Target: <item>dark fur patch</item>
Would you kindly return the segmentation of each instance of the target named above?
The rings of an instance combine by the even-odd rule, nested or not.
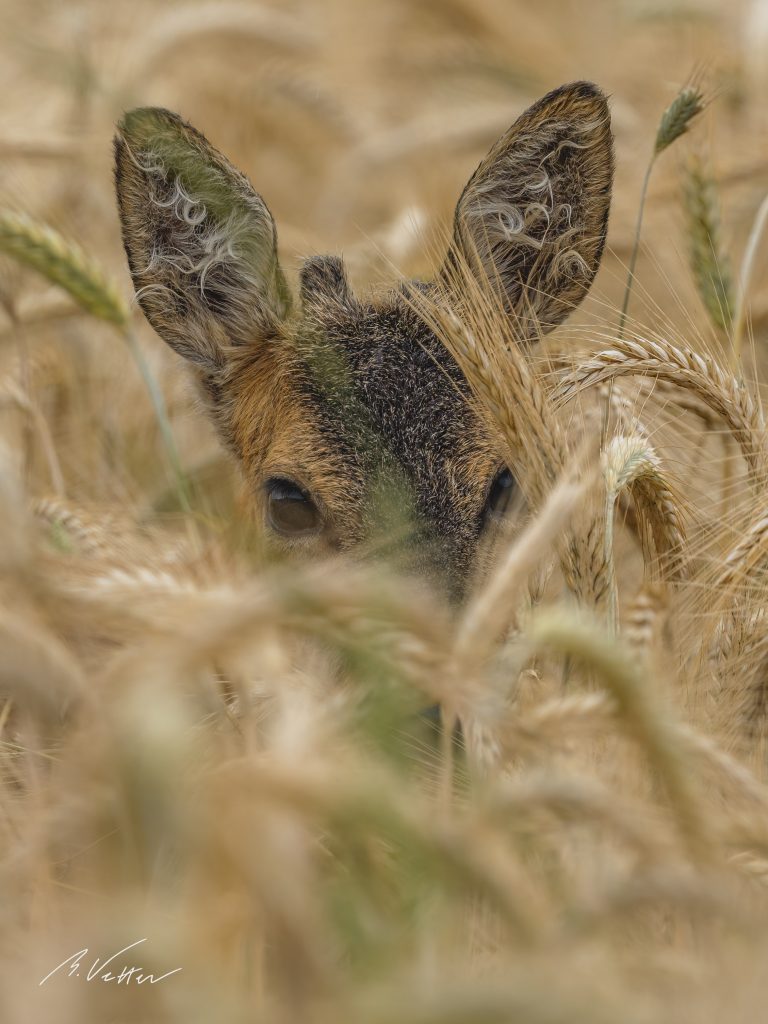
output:
[[[482,524],[482,512],[489,479],[500,465],[482,424],[469,402],[466,382],[445,349],[396,291],[380,303],[354,303],[345,310],[314,307],[297,328],[298,345],[306,344],[301,389],[314,414],[316,424],[334,451],[345,452],[350,474],[366,479],[366,491],[360,512],[362,531],[369,535],[382,527],[375,500],[382,501],[381,489],[388,490],[404,520],[409,520],[421,547],[421,560],[457,580],[467,576]]]

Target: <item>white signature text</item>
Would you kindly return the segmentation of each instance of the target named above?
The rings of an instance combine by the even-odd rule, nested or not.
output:
[[[96,958],[89,967],[83,962],[90,952],[87,947],[66,958],[43,978],[38,984],[41,986],[59,972],[69,977],[81,977],[84,971],[84,980],[90,982],[95,980],[120,984],[128,984],[132,981],[139,985],[146,983],[153,985],[181,971],[180,967],[158,976],[145,972],[142,966],[130,966],[118,960],[124,954],[148,940],[144,938],[132,943],[103,960]]]

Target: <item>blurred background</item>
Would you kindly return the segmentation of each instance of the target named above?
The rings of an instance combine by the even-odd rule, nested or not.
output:
[[[684,338],[717,342],[689,270],[689,242],[681,198],[686,161],[696,155],[715,185],[723,251],[736,273],[758,204],[768,188],[768,4],[763,0],[540,0],[535,4],[505,0],[285,0],[281,3],[201,2],[2,0],[3,30],[0,45],[0,206],[29,212],[77,242],[131,294],[121,246],[111,176],[111,137],[121,112],[136,105],[162,105],[181,113],[248,174],[276,217],[284,266],[293,275],[302,255],[341,251],[359,288],[430,272],[440,230],[448,223],[459,192],[483,153],[529,103],[561,83],[580,78],[596,80],[611,96],[618,163],[608,250],[593,296],[578,315],[581,323],[612,324],[621,299],[634,232],[640,188],[660,114],[692,76],[714,100],[689,135],[660,159],[652,177],[631,314],[644,328],[671,322]],[[167,474],[156,458],[157,438],[140,381],[120,340],[26,270],[0,260],[0,365],[6,372],[18,353],[13,341],[21,324],[67,488],[80,499],[136,500],[160,509],[167,498]],[[189,472],[227,502],[229,472],[206,425],[191,410],[184,373],[135,312],[141,341],[167,395]],[[752,305],[754,330],[760,332],[767,313],[764,258],[757,268]]]

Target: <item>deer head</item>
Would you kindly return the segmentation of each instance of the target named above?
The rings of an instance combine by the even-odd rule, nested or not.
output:
[[[167,110],[145,108],[126,114],[116,138],[116,185],[125,246],[139,302],[154,330],[191,366],[221,438],[238,460],[256,507],[278,542],[307,552],[354,547],[373,535],[393,494],[407,504],[418,557],[444,574],[454,592],[462,591],[479,542],[491,522],[503,513],[515,484],[468,398],[467,386],[457,366],[399,288],[375,300],[353,296],[340,258],[311,258],[301,267],[298,300],[292,297],[278,261],[276,227],[267,206],[245,178],[192,127]],[[523,345],[560,323],[587,293],[599,266],[606,235],[613,171],[612,139],[606,98],[594,84],[576,83],[552,91],[527,110],[497,142],[469,180],[456,206],[453,245],[435,281],[447,280],[457,259],[495,290]]]

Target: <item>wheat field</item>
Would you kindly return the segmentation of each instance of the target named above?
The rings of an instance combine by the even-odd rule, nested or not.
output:
[[[539,0],[273,0],[0,1],[0,903],[0,1019],[5,1022],[480,1024],[751,1022],[768,1018],[768,510],[768,437],[762,403],[768,339],[768,8],[763,0]],[[618,164],[606,254],[595,287],[576,315],[528,354],[509,341],[510,324],[478,289],[461,320],[422,308],[459,365],[525,492],[527,505],[489,556],[481,580],[460,611],[376,561],[287,562],[274,557],[248,507],[247,489],[199,408],[181,361],[154,336],[135,302],[122,248],[112,181],[112,133],[124,110],[148,103],[179,111],[247,173],[276,216],[283,265],[293,281],[302,256],[343,252],[354,286],[363,291],[431,273],[461,187],[483,154],[526,106],[553,87],[579,78],[595,81],[610,94]],[[420,713],[439,704],[439,723]]]

